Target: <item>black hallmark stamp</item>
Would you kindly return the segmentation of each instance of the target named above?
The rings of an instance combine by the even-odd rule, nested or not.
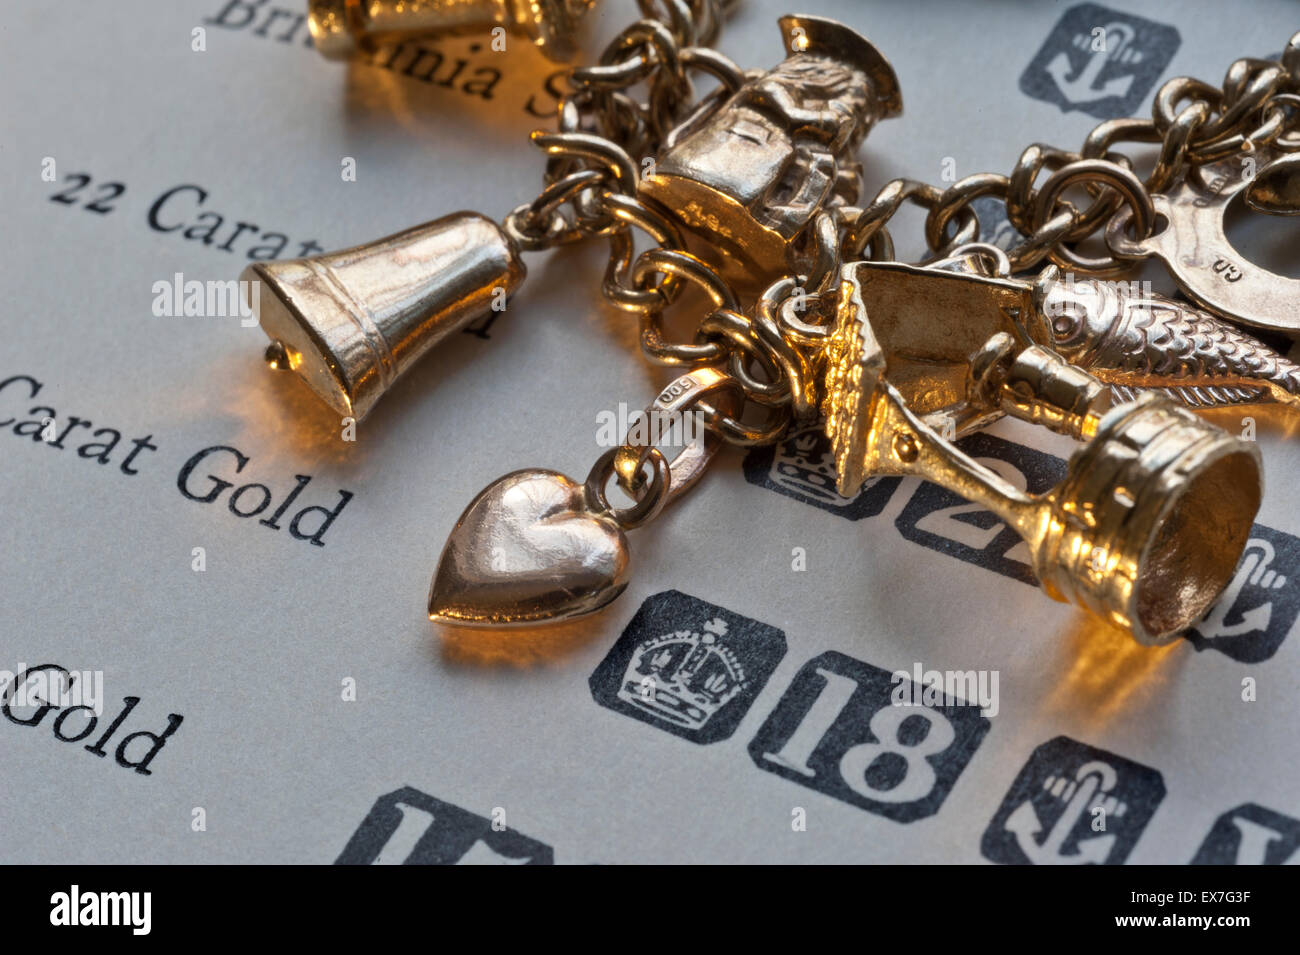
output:
[[[1160,771],[1063,736],[1038,746],[1018,775],[982,837],[981,852],[987,859],[1000,864],[1123,864],[1167,792]]]
[[[896,705],[893,698],[901,676],[840,653],[828,651],[805,664],[748,747],[757,766],[849,804],[900,822],[910,822],[936,813],[992,724],[974,705]],[[905,687],[906,699],[921,700],[921,687]]]
[[[744,459],[744,475],[749,482],[838,514],[850,520],[859,520],[880,514],[901,481],[898,477],[869,478],[853,498],[844,498],[836,489],[837,477],[830,443],[819,421],[802,428],[792,429],[779,443],[752,450]]]
[[[1300,612],[1300,584],[1296,571],[1300,569],[1300,538],[1256,523],[1233,578],[1218,601],[1186,635],[1197,650],[1214,649],[1240,662],[1254,663],[1269,659],[1275,654],[1293,627]]]
[[[340,865],[361,865],[379,863],[412,864],[476,864],[551,865],[554,861],[552,847],[505,827],[503,811],[495,810],[492,818],[480,816],[410,787],[405,787],[380,797],[349,840],[335,864]]]
[[[1191,861],[1195,865],[1247,865],[1300,863],[1300,820],[1282,814],[1252,803],[1246,803],[1219,816]]]
[[[929,548],[1035,586],[1037,582],[1031,567],[1028,548],[1020,536],[989,511],[936,484],[922,483],[896,519],[896,526],[903,537]],[[959,448],[995,471],[1018,488],[1035,494],[1044,492],[1057,483],[1064,473],[1064,462],[1052,455],[986,433],[976,433],[956,442]]]
[[[702,745],[729,738],[787,651],[784,631],[680,592],[668,591],[651,596],[643,603],[618,640],[590,677],[589,684],[594,699],[601,705]]]
[[[1182,42],[1177,28],[1089,2],[1069,8],[1057,23],[1020,78],[1019,87],[1027,96],[1058,105],[1064,111],[1078,110],[1100,119],[1132,116],[1168,66]]]

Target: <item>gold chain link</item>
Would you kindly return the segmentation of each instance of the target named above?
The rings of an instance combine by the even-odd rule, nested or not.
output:
[[[642,17],[612,40],[595,65],[570,70],[569,91],[557,106],[557,130],[532,136],[549,156],[541,195],[510,213],[504,226],[521,248],[541,249],[602,235],[610,241],[610,256],[601,291],[612,305],[640,316],[642,352],[657,365],[691,368],[724,364],[751,406],[767,411],[760,424],[748,424],[702,400],[694,403],[711,429],[731,444],[747,446],[776,442],[792,420],[805,422],[817,414],[807,355],[824,341],[827,305],[834,301],[841,261],[895,259],[888,223],[907,202],[925,209],[924,237],[930,257],[941,260],[982,235],[975,201],[985,196],[1000,201],[1021,239],[1005,255],[1010,271],[1024,271],[1046,260],[1079,273],[1105,277],[1131,266],[1113,255],[1086,256],[1078,246],[1099,235],[1118,212],[1127,216],[1139,240],[1157,228],[1151,195],[1168,190],[1189,168],[1248,154],[1267,143],[1286,150],[1300,149],[1300,49],[1289,46],[1281,62],[1244,58],[1231,64],[1221,89],[1183,76],[1166,82],[1154,99],[1151,119],[1112,119],[1096,125],[1075,153],[1036,143],[1023,151],[1009,176],[987,173],[966,177],[943,190],[916,180],[894,179],[863,206],[843,205],[820,214],[804,239],[811,275],[782,278],[763,293],[749,317],[719,273],[687,250],[676,223],[636,197],[640,170],[634,156],[656,157],[687,117],[705,118],[745,81],[740,67],[710,47],[733,0],[637,0]],[[713,304],[690,342],[670,342],[664,335],[663,314],[688,285],[702,291]],[[1145,180],[1136,174],[1132,158],[1115,148],[1126,143],[1159,145],[1158,154]],[[702,73],[717,81],[717,88],[697,101],[690,74]],[[1072,189],[1083,189],[1090,201],[1082,209],[1064,197]],[[648,236],[652,246],[637,253],[634,229]]]

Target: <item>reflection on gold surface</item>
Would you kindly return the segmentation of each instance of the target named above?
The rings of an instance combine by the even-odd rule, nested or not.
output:
[[[1290,405],[1271,404],[1197,410],[1200,415],[1232,434],[1242,435],[1245,419],[1250,418],[1255,421],[1256,436],[1284,439],[1291,439],[1300,433],[1300,417]]]
[[[1155,647],[1140,645],[1125,631],[1111,627],[1092,615],[1078,614],[1072,630],[1061,636],[1061,659],[1072,662],[1043,702],[1043,710],[1054,715],[1063,715],[1089,727],[1102,727],[1136,707],[1171,680],[1187,658],[1184,639],[1177,639],[1164,646]]]
[[[225,354],[214,370],[215,376],[236,384],[226,392],[232,398],[227,406],[215,409],[224,417],[227,428],[213,433],[222,440],[245,449],[257,448],[259,463],[280,464],[286,469],[360,464],[365,455],[358,454],[356,442],[341,441],[341,419],[294,376],[271,374],[258,359],[257,344],[250,339],[248,351]],[[209,394],[204,397],[209,403],[213,395]]]
[[[529,668],[560,663],[609,631],[608,625],[599,618],[586,618],[570,622],[517,629],[486,629],[440,625],[433,628],[440,641],[443,662],[454,665]]]

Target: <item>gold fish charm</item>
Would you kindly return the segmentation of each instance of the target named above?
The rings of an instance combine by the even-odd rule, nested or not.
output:
[[[854,266],[853,288],[896,358],[891,380],[913,384],[915,408],[924,414],[960,400],[970,357],[993,333],[1006,332],[1022,347],[1038,343],[1110,386],[1117,401],[1131,400],[1152,390],[1194,410],[1279,403],[1300,411],[1300,366],[1271,347],[1215,315],[1129,283],[1061,277],[1055,266],[1046,267],[1034,281],[980,273],[969,269],[925,267],[891,263],[861,262]]]
[[[1275,403],[1300,409],[1300,366],[1235,326],[1210,313],[1159,295],[1139,291],[1133,284],[1087,280],[1059,281],[1052,266],[1034,283],[1034,301],[1039,323],[1029,334],[1111,385],[1120,400],[1131,399],[1144,390],[1158,390],[1192,409]]]

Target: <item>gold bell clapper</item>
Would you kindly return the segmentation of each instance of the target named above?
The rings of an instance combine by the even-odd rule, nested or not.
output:
[[[363,419],[394,381],[437,343],[495,307],[501,309],[527,273],[512,239],[495,223],[477,213],[460,212],[358,247],[314,257],[251,264],[241,274],[261,327],[271,340],[264,356],[272,369],[294,371],[319,397],[342,416]],[[257,296],[252,296],[253,282],[259,283]]]
[[[374,52],[378,47],[414,40],[447,36],[485,34],[497,27],[527,40],[553,60],[566,61],[576,53],[576,36],[581,19],[595,0],[308,0],[308,22],[315,47],[327,58],[338,59]]]

